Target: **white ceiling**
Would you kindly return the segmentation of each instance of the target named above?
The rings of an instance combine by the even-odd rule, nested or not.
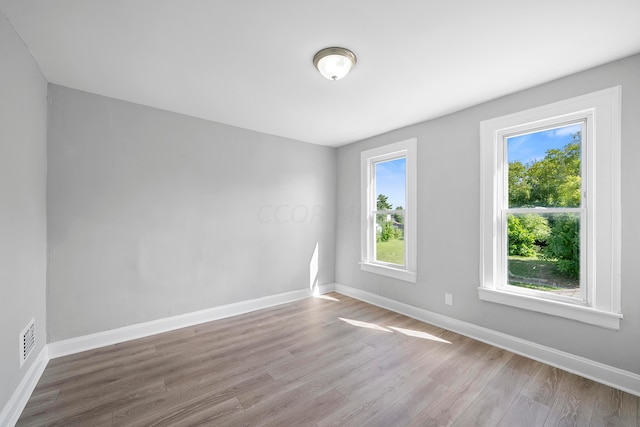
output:
[[[429,119],[616,59],[640,52],[640,0],[412,0],[0,0],[0,7],[37,60],[46,78],[52,83],[253,130],[329,146],[337,146]],[[323,79],[311,64],[315,52],[329,46],[345,46],[358,56],[358,64],[345,79],[335,82]]]

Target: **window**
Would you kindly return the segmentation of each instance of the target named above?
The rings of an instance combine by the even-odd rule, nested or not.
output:
[[[362,259],[361,266],[363,270],[411,282],[416,282],[416,139],[412,139],[362,152],[361,157],[362,189],[362,226],[361,235]]]
[[[481,122],[481,187],[482,197],[481,220],[481,299],[564,317],[613,329],[619,329],[620,310],[620,86],[530,110]]]

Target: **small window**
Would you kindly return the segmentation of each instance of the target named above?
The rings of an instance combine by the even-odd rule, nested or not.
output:
[[[481,123],[482,167],[482,223],[481,242],[482,258],[480,299],[565,317],[618,330],[620,318],[620,177],[620,88],[614,88],[546,106],[486,121]]]
[[[416,281],[415,204],[415,161],[416,140],[414,139],[363,152],[361,157],[362,173],[362,265],[363,270],[412,282]]]

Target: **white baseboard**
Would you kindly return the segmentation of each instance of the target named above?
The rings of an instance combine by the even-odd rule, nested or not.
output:
[[[335,283],[330,283],[332,284],[319,285],[317,289],[317,293],[316,291],[314,291],[313,295],[320,295],[335,291]]]
[[[81,352],[174,330],[224,318],[238,315],[294,301],[316,295],[332,291],[334,287],[333,283],[328,285],[320,285],[313,290],[309,289],[298,290],[239,302],[161,319],[127,326],[111,330],[55,342],[48,344],[48,352],[51,359]]]
[[[434,325],[512,352],[564,370],[635,395],[640,397],[640,375],[549,347],[524,340],[469,323],[403,303],[361,290],[340,284],[335,284],[335,291],[342,294]]]
[[[0,414],[0,426],[14,426],[18,420],[49,361],[47,344],[45,345],[29,368],[27,372],[7,403]]]

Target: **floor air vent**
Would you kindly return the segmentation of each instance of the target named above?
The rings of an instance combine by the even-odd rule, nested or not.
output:
[[[29,356],[35,346],[35,319],[32,319],[27,326],[20,335],[20,368],[22,366]]]

